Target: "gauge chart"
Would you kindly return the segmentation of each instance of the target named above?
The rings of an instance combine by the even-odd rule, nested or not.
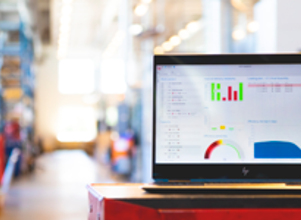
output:
[[[206,150],[204,157],[205,159],[221,161],[233,161],[242,160],[243,158],[242,152],[239,146],[234,142],[230,140],[218,140],[209,145],[209,146]]]

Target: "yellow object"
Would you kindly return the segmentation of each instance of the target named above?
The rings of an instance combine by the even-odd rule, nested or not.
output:
[[[5,89],[3,93],[3,98],[7,100],[14,99],[20,99],[22,96],[23,95],[23,91],[19,88],[8,88],[10,89]]]
[[[226,128],[226,126],[225,125],[221,125],[220,128],[221,130],[225,130]]]

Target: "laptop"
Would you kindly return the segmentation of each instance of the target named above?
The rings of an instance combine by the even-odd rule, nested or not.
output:
[[[301,178],[301,55],[295,54],[235,54],[231,55],[154,55],[153,84],[153,130],[152,134],[153,142],[152,176],[155,184],[146,184],[142,188],[149,192],[188,191],[195,191],[260,190],[264,191],[269,190],[275,191],[288,190],[293,191],[300,190]]]

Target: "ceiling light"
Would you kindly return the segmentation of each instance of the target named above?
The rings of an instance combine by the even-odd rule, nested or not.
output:
[[[253,21],[249,23],[247,27],[248,31],[252,33],[253,33],[257,31],[258,31],[259,27],[259,24],[255,21]]]
[[[148,8],[146,5],[142,4],[138,4],[135,8],[134,11],[137,16],[142,16],[147,12]]]
[[[178,34],[179,34],[179,37],[183,40],[187,39],[187,37],[188,39],[190,35],[189,32],[185,29],[181,29],[183,30],[180,30]]]
[[[239,0],[231,0],[231,3],[234,8],[240,11],[244,12],[249,10],[249,8],[247,4],[248,3],[243,2],[245,1]]]
[[[141,32],[142,34],[143,28],[140,24],[132,24],[129,29],[130,33],[135,36],[140,34]]]
[[[154,48],[154,54],[164,54],[164,51],[162,47],[160,46],[158,46]]]
[[[200,26],[199,22],[197,21],[193,21],[191,22],[186,25],[186,29],[190,32],[193,33],[199,30]]]
[[[162,45],[162,49],[163,47],[164,51],[171,51],[173,49],[173,45],[169,42],[167,41],[166,43],[165,41]]]
[[[235,30],[234,32],[233,30],[232,37],[234,40],[241,40],[244,38],[245,38],[246,34],[244,30]]]
[[[169,39],[169,42],[174,46],[176,46],[180,44],[181,42],[181,40],[179,36],[175,35],[173,36]]]

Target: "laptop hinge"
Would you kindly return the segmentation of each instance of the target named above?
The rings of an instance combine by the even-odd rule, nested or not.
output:
[[[168,180],[168,182],[192,182],[189,180]]]

